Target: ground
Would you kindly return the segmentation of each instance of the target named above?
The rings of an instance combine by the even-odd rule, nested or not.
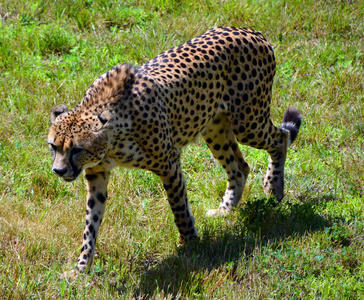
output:
[[[364,111],[363,102],[363,44],[362,1],[257,1],[253,2],[229,1],[208,3],[197,1],[129,1],[125,4],[114,1],[48,1],[27,1],[25,5],[5,0],[0,3],[0,66],[1,70],[0,91],[0,160],[0,202],[0,298],[130,298],[134,297],[169,298],[235,298],[244,294],[248,298],[342,298],[355,299],[363,297],[363,160]],[[262,187],[268,156],[249,147],[242,147],[242,153],[252,168],[239,210],[227,220],[211,219],[205,216],[206,210],[216,205],[224,194],[226,181],[223,169],[213,160],[203,141],[198,141],[184,150],[182,157],[191,205],[201,237],[201,243],[188,249],[176,247],[176,229],[158,177],[142,171],[116,171],[110,183],[111,198],[98,242],[98,249],[94,272],[74,281],[60,280],[59,276],[79,255],[78,245],[82,235],[86,191],[82,180],[69,184],[64,183],[52,174],[47,146],[44,141],[48,131],[50,110],[60,102],[72,108],[79,102],[89,84],[98,76],[119,63],[126,62],[141,65],[164,50],[180,44],[208,29],[219,25],[251,27],[262,32],[275,48],[277,67],[273,91],[272,120],[278,125],[286,109],[295,105],[305,116],[300,133],[288,155],[285,198],[278,207],[266,200]]]

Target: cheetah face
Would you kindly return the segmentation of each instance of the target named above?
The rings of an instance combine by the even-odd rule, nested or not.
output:
[[[107,136],[102,129],[107,120],[96,116],[90,121],[90,117],[86,120],[76,116],[72,111],[69,113],[65,105],[59,105],[54,108],[51,117],[51,125],[48,137],[48,142],[50,151],[53,158],[53,164],[52,169],[55,174],[68,182],[75,180],[83,170],[97,165],[104,158],[107,147]]]

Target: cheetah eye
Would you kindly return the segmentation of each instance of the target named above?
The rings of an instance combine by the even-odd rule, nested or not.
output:
[[[74,155],[76,155],[82,152],[83,150],[83,149],[79,147],[75,147],[71,150],[71,154]]]
[[[57,147],[53,144],[52,143],[48,143],[51,147],[54,152],[57,152]]]

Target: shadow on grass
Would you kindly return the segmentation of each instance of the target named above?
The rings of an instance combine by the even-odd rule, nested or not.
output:
[[[298,237],[310,232],[322,230],[326,227],[330,227],[332,223],[329,219],[321,216],[315,212],[315,207],[321,198],[311,200],[305,203],[276,205],[270,200],[265,199],[250,201],[241,209],[238,219],[235,224],[223,226],[207,226],[200,232],[201,240],[180,248],[177,254],[166,258],[141,273],[140,286],[136,294],[151,295],[162,290],[166,293],[174,295],[190,293],[192,288],[195,293],[199,293],[198,283],[203,284],[203,274],[200,270],[210,271],[242,259],[248,259],[256,248],[266,246],[274,249],[282,242],[291,236]]]

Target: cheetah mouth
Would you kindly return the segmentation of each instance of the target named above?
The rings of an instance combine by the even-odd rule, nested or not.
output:
[[[79,175],[82,172],[80,171],[78,172],[77,172],[71,175],[63,176],[62,179],[67,182],[71,182],[77,179]]]
[[[71,182],[75,180],[77,177],[78,176],[69,176],[65,177],[62,177],[63,180],[67,182]]]
[[[73,172],[70,174],[69,174],[62,176],[62,179],[67,182],[71,182],[77,179],[81,172],[82,172],[82,168],[81,170],[74,168],[73,167]]]

